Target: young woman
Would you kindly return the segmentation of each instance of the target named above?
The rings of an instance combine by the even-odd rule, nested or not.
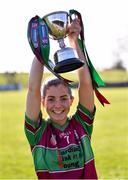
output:
[[[78,90],[79,96],[79,100],[77,108],[72,117],[68,118],[68,113],[72,104],[74,99],[72,95],[71,90],[68,85],[63,81],[59,79],[55,78],[50,80],[45,83],[43,87],[43,91],[42,96],[40,91],[43,72],[43,65],[38,61],[36,57],[34,58],[31,69],[29,78],[27,99],[26,102],[25,125],[25,131],[26,135],[31,147],[36,172],[39,179],[97,179],[97,176],[95,168],[94,157],[93,152],[91,146],[91,137],[93,125],[93,121],[95,113],[94,98],[92,82],[89,70],[84,55],[79,47],[77,41],[79,34],[81,30],[80,24],[78,19],[75,19],[68,28],[69,36],[69,41],[72,48],[76,49],[80,59],[85,62],[85,65],[77,70],[76,69],[79,81],[79,86]],[[41,103],[46,110],[49,116],[49,120],[44,120],[41,111]]]

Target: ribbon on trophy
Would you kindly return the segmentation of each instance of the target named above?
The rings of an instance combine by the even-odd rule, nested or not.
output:
[[[28,41],[33,52],[39,61],[46,66],[48,70],[52,72],[55,76],[63,80],[68,83],[71,83],[72,81],[65,78],[64,78],[58,74],[54,71],[54,66],[53,62],[49,59],[50,49],[49,36],[48,32],[48,28],[46,24],[43,19],[36,15],[35,17],[31,18],[28,24],[27,36],[28,40]]]
[[[49,59],[50,49],[49,34],[48,27],[44,19],[45,18],[40,18],[39,16],[35,16],[30,20],[28,24],[28,28],[27,35],[30,46],[33,52],[39,61],[46,66],[48,70],[52,72],[55,76],[61,79],[62,79],[70,85],[73,81],[67,79],[63,77],[54,70],[55,66],[53,62]],[[86,58],[88,67],[89,67],[90,72],[92,79],[93,87],[96,95],[101,104],[104,106],[104,104],[110,104],[106,98],[98,91],[98,88],[101,87],[105,86],[105,84],[95,69],[89,57],[85,44],[84,32],[84,28],[81,15],[78,11],[74,10],[70,10],[69,12],[70,20],[72,20],[71,17],[73,14],[77,16],[80,20],[81,25],[82,29],[80,35],[80,39],[78,39],[78,41],[79,45],[83,52]]]

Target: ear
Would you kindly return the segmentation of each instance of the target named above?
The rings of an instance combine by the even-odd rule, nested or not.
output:
[[[41,100],[42,106],[45,106],[45,97],[41,97]]]
[[[71,106],[74,100],[74,97],[72,96],[70,100],[71,100],[70,103]]]

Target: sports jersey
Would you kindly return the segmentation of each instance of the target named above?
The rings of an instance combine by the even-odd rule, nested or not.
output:
[[[97,179],[97,176],[95,167],[94,156],[91,145],[91,138],[93,127],[93,123],[95,112],[95,107],[93,113],[90,113],[85,107],[80,104],[79,103],[76,112],[73,116],[67,119],[65,125],[61,126],[55,123],[49,119],[47,121],[42,118],[42,114],[40,113],[38,121],[35,124],[30,118],[25,115],[25,132],[30,145],[34,162],[36,172],[38,179]]]

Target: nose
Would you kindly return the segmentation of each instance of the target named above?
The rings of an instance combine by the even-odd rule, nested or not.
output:
[[[60,108],[61,106],[61,102],[59,100],[55,102],[55,106],[56,108]]]

